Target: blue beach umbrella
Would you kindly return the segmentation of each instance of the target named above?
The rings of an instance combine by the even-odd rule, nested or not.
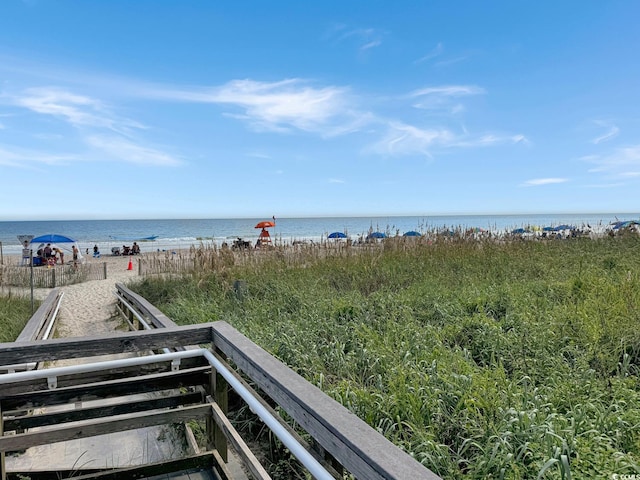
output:
[[[569,225],[564,224],[564,225],[555,226],[554,231],[571,230],[575,230],[576,227]]]
[[[548,226],[544,226],[542,230],[545,232],[549,232],[554,231],[554,227]]]
[[[385,234],[381,232],[371,232],[367,237],[367,238],[371,238],[378,239],[386,238],[386,234]]]
[[[341,232],[334,232],[328,235],[329,240],[330,239],[342,239],[347,238],[347,235],[345,233]]]
[[[422,236],[421,233],[420,233],[416,231],[409,231],[405,233],[404,232],[403,236],[408,237],[418,237]]]
[[[527,229],[523,228],[517,228],[511,231],[512,234],[520,234],[529,233],[531,232]]]
[[[46,234],[32,239],[30,243],[75,243],[76,241],[66,236],[55,234]]]
[[[640,225],[640,222],[635,221],[631,220],[633,221],[626,221],[616,222],[613,228],[616,229],[624,228],[629,227],[635,225]]]

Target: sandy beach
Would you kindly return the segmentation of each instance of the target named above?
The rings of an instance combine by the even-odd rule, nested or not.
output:
[[[104,256],[99,258],[85,257],[88,263],[107,264],[107,279],[90,281],[66,286],[58,287],[64,294],[56,328],[58,337],[72,337],[92,335],[114,330],[120,321],[113,318],[115,298],[114,294],[116,283],[126,282],[137,277],[137,257],[131,257],[134,268],[130,270],[127,269],[130,257],[124,256]],[[45,288],[36,288],[33,296],[38,300],[44,300],[52,290]],[[6,264],[16,264],[21,260],[17,255],[4,259]],[[13,292],[30,293],[14,287],[10,287]]]
[[[164,427],[150,427],[137,432],[123,432],[86,439],[82,439],[29,448],[24,454],[7,457],[7,468],[22,470],[38,470],[46,464],[47,468],[69,468],[76,462],[87,467],[118,466],[144,463],[148,461],[157,461],[172,455],[172,442],[154,442]],[[115,283],[124,282],[137,277],[137,268],[128,271],[129,256],[103,256],[99,258],[88,258],[88,263],[107,263],[107,279],[92,281],[66,286],[58,287],[64,294],[61,304],[56,329],[56,337],[73,337],[94,335],[114,331],[122,324],[122,320],[115,315]],[[52,289],[34,289],[34,297],[40,300],[45,299]],[[56,362],[56,366],[69,365],[72,361]],[[135,257],[131,260],[135,265]]]

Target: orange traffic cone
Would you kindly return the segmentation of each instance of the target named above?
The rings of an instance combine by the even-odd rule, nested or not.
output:
[[[133,270],[132,257],[130,256],[128,265],[127,270]]]

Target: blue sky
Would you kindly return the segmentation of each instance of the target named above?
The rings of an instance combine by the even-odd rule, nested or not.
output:
[[[640,7],[638,1],[366,1],[280,2],[13,0],[2,0],[0,10],[0,220],[267,217],[636,212],[640,211],[640,36],[637,29]]]

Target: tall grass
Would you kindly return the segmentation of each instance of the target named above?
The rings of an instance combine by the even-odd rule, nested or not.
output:
[[[179,279],[147,279],[132,287],[181,325],[224,319],[328,393],[433,471],[446,478],[592,478],[640,472],[640,241],[636,235],[619,238],[558,240],[542,242],[445,240],[409,242],[389,240],[378,248],[352,249],[337,255],[320,255],[312,251],[291,263],[284,254],[264,255],[252,254],[251,261],[217,262],[217,268]]]
[[[28,297],[20,295],[10,294],[0,295],[0,343],[7,342],[14,342],[25,326],[32,314],[31,309],[31,303]]]

